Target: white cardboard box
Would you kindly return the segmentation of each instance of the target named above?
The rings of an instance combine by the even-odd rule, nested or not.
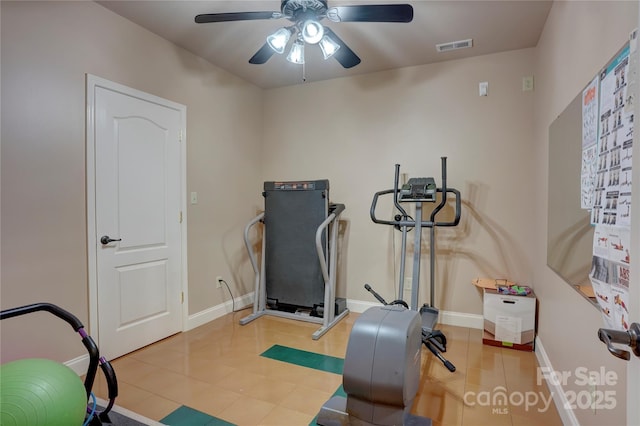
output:
[[[484,323],[483,343],[495,346],[504,346],[520,350],[533,351],[534,343],[536,328],[536,298],[533,293],[526,296],[520,296],[500,294],[495,290],[485,288],[483,301]]]

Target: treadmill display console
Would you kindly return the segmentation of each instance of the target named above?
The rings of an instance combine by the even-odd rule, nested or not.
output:
[[[316,186],[315,182],[311,181],[305,181],[301,182],[275,182],[273,189],[276,190],[315,190]]]

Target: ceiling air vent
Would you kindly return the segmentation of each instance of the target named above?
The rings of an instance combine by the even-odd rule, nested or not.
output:
[[[437,52],[445,52],[458,49],[469,48],[473,46],[473,39],[467,39],[465,40],[456,41],[454,42],[444,43],[436,45]]]

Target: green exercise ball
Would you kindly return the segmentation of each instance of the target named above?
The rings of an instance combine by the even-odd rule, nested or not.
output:
[[[86,391],[80,378],[75,372],[65,365],[46,359],[24,359],[10,362],[0,366],[0,426],[81,426],[85,418],[87,403]]]

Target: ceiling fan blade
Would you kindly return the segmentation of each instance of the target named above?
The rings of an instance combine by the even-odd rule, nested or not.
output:
[[[275,52],[266,42],[254,55],[250,58],[249,63],[254,64],[263,64],[267,62]]]
[[[340,45],[340,48],[334,53],[333,57],[345,68],[351,68],[359,64],[361,60],[331,29],[325,26],[325,33],[331,37],[334,41]]]
[[[200,14],[195,17],[195,22],[198,23],[224,22],[233,21],[254,20],[277,19],[281,17],[281,12],[274,12],[262,11],[260,12],[242,12],[222,13]]]
[[[327,18],[335,22],[392,22],[407,23],[413,21],[413,7],[408,4],[389,4],[387,5],[360,5],[332,7],[327,12]]]

